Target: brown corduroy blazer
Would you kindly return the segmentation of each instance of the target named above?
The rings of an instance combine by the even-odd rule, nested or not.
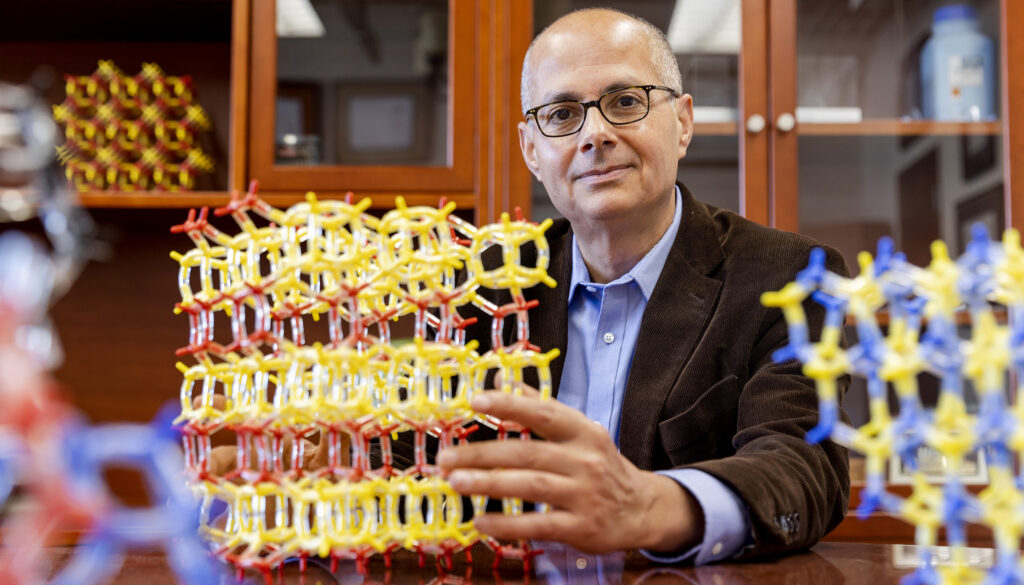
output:
[[[772,353],[787,343],[787,326],[779,310],[762,307],[760,293],[781,288],[806,266],[814,242],[805,237],[760,226],[735,214],[698,202],[682,184],[683,213],[678,234],[644,314],[624,396],[619,441],[620,452],[643,470],[691,467],[705,471],[732,488],[746,505],[753,533],[753,545],[741,553],[746,557],[809,547],[844,519],[849,497],[848,452],[833,442],[809,446],[803,437],[817,422],[817,397],[813,381],[802,374],[798,363],[773,364]],[[525,291],[526,298],[540,302],[530,313],[531,341],[545,351],[558,347],[564,356],[567,343],[568,284],[570,280],[572,232],[567,220],[559,220],[546,232],[551,254],[549,273],[559,284],[554,288],[540,285]],[[825,311],[814,302],[806,303],[811,339],[818,340]],[[489,320],[482,318],[478,329],[470,329],[467,337],[481,341],[481,354],[489,348]],[[847,274],[839,254],[828,249],[828,269]],[[559,356],[550,367],[556,395],[565,357]],[[535,261],[535,251],[524,251],[524,265]],[[511,300],[505,293],[491,297],[500,304]],[[507,342],[514,327],[505,326]],[[842,380],[843,393],[849,380]]]

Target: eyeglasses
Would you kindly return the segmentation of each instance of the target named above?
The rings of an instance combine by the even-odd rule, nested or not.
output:
[[[527,120],[532,114],[542,134],[548,137],[561,137],[577,133],[582,129],[589,107],[596,107],[610,124],[623,125],[634,123],[646,117],[650,110],[650,91],[656,89],[666,91],[678,98],[679,94],[672,88],[654,85],[642,85],[622,88],[608,91],[595,100],[586,102],[571,100],[554,102],[535,107],[524,113]]]

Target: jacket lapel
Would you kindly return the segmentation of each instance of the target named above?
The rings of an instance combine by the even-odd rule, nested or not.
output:
[[[657,426],[664,401],[706,327],[718,299],[722,282],[708,276],[724,259],[711,215],[703,204],[696,201],[684,186],[680,185],[683,203],[683,216],[675,241],[644,313],[625,391],[619,435],[619,451],[641,469],[651,469]],[[563,325],[562,348],[566,336]]]

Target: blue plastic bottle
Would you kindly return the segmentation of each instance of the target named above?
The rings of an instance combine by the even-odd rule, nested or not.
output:
[[[948,121],[971,121],[995,119],[994,91],[995,87],[993,42],[979,31],[980,27],[972,5],[955,4],[938,8],[933,15],[932,35],[926,43],[921,55],[922,113],[925,118]]]

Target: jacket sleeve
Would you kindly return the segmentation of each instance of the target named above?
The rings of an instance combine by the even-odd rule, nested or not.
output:
[[[687,465],[707,472],[732,487],[747,507],[752,531],[752,545],[740,552],[739,557],[757,556],[810,547],[842,521],[847,512],[850,485],[848,450],[829,440],[813,445],[806,443],[805,434],[818,423],[817,394],[814,381],[802,373],[802,365],[794,360],[778,364],[773,362],[772,353],[788,344],[787,324],[777,308],[766,312],[750,355],[749,375],[740,387],[737,405],[736,431],[732,439],[735,455]],[[824,323],[825,309],[810,299],[805,302],[810,340],[818,341]],[[828,270],[846,275],[845,265],[837,252],[828,249]],[[839,381],[840,398],[849,386],[850,376],[843,376]]]

